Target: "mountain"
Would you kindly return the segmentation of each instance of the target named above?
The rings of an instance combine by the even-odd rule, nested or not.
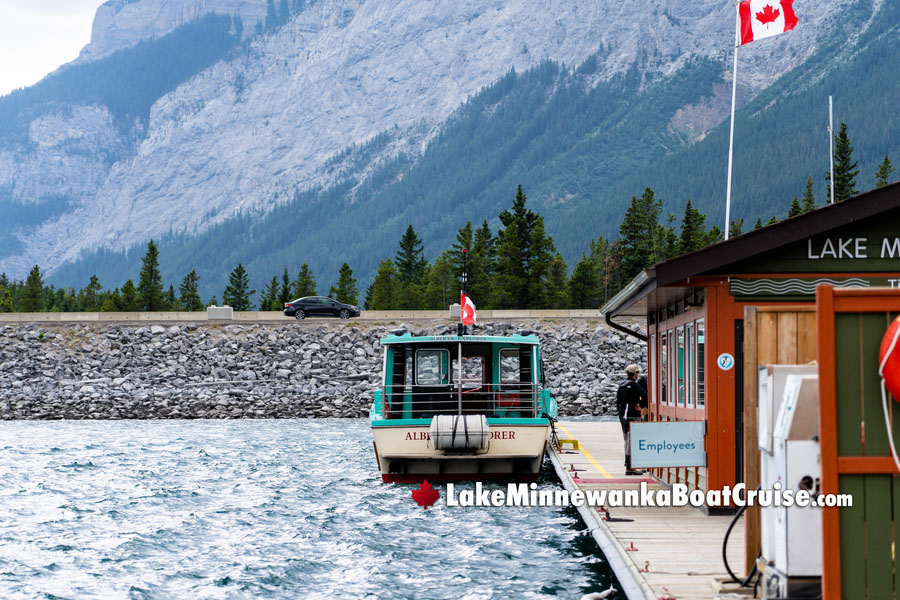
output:
[[[168,283],[196,267],[208,289],[220,293],[228,271],[241,260],[258,282],[308,261],[325,289],[344,260],[363,281],[371,277],[379,259],[394,254],[400,233],[411,222],[424,237],[428,256],[445,247],[466,220],[494,219],[522,184],[570,263],[596,235],[615,233],[629,197],[652,184],[678,215],[686,197],[712,211],[724,193],[722,134],[729,109],[733,4],[730,0],[648,2],[471,0],[457,3],[385,0],[294,2],[255,25],[214,10],[260,10],[260,2],[121,0],[100,7],[91,44],[77,61],[32,87],[0,99],[0,207],[13,217],[0,239],[0,269],[18,278],[37,262],[60,284],[81,286],[94,271],[110,288],[133,276],[147,238],[161,239],[162,271]],[[894,80],[879,82],[856,70],[896,56],[896,7],[884,2],[845,0],[822,10],[797,11],[802,23],[793,32],[741,48],[738,82],[741,105],[735,156],[770,156],[781,163],[736,172],[735,206],[738,216],[788,205],[785,190],[801,191],[807,173],[820,176],[828,164],[811,171],[822,130],[811,115],[821,89],[854,81],[858,88],[839,92],[869,97],[838,114],[870,115]],[[896,150],[894,123],[882,123],[883,136],[852,137],[867,158]],[[114,99],[126,86],[108,84],[130,67],[143,78],[178,71],[155,86],[138,85],[127,102]],[[200,19],[150,19],[175,5],[209,8]],[[181,44],[193,38],[206,40],[203,60],[194,60]],[[774,135],[769,115],[777,113],[796,138]],[[143,17],[111,18],[141,7]],[[758,127],[741,131],[754,118]]]

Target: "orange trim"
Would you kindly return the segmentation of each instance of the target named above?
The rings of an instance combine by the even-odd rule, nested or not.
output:
[[[839,456],[837,460],[837,470],[839,474],[897,474],[897,468],[892,458],[886,457]]]
[[[834,319],[835,305],[835,289],[829,286],[819,286],[816,291],[818,342],[817,360],[819,367],[819,392],[820,408],[819,412],[820,448],[822,467],[821,489],[824,494],[835,494],[839,492],[837,439],[835,325]],[[841,598],[840,544],[840,523],[838,509],[825,507],[823,511],[823,562],[822,591],[824,600],[833,600]]]

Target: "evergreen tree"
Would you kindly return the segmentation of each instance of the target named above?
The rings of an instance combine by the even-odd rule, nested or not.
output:
[[[218,302],[217,298],[214,294],[207,303],[206,305],[209,306],[218,306]]]
[[[740,218],[731,221],[729,232],[729,237],[734,237],[740,235],[742,232],[744,219]]]
[[[778,222],[778,221],[777,217],[773,215],[770,219],[766,224],[766,226],[774,224]]]
[[[548,269],[546,290],[543,302],[541,308],[558,309],[566,308],[570,306],[569,295],[569,291],[567,283],[568,271],[567,266],[561,254],[558,251],[551,261]]]
[[[798,199],[796,195],[795,195],[790,205],[788,213],[788,218],[792,217],[797,216],[803,213],[803,207]]]
[[[185,310],[190,311],[202,311],[204,308],[198,289],[199,277],[194,269],[184,277],[183,281],[179,287],[180,297],[180,301]]]
[[[552,239],[545,234],[543,217],[524,206],[527,200],[519,184],[512,210],[506,209],[498,216],[505,229],[498,231],[495,298],[495,305],[506,308],[531,308],[544,302],[547,272],[552,259],[556,252]]]
[[[276,310],[282,310],[285,304],[290,302],[293,299],[291,298],[292,284],[287,267],[285,267],[282,276],[282,282],[278,298],[279,303]]]
[[[353,271],[346,262],[340,267],[339,276],[336,286],[332,286],[329,291],[329,296],[340,302],[353,305],[357,305],[357,300],[358,292],[356,284],[356,280],[353,276]]]
[[[0,289],[0,313],[8,313],[13,312],[13,308],[12,299],[9,291],[5,286]]]
[[[724,240],[724,235],[722,231],[718,228],[715,224],[707,233],[707,246]]]
[[[875,184],[875,188],[883,187],[889,184],[889,180],[891,175],[895,170],[888,156],[885,154],[884,159],[875,175],[876,179]]]
[[[125,312],[137,312],[141,311],[141,306],[139,296],[136,288],[132,280],[128,279],[121,289],[121,310]]]
[[[115,288],[114,290],[105,294],[103,300],[100,311],[104,312],[119,312],[123,310],[119,289]]]
[[[640,198],[633,196],[631,203],[620,226],[619,244],[621,253],[621,270],[624,281],[629,281],[639,273],[662,259],[665,251],[658,246],[664,238],[660,236],[659,216],[661,211],[661,201],[655,199],[654,191],[647,187]]]
[[[226,288],[223,294],[223,301],[225,306],[230,306],[236,311],[247,311],[252,310],[250,296],[257,292],[249,289],[249,277],[241,263],[231,272],[229,279],[229,284]]]
[[[423,255],[423,246],[421,240],[416,233],[411,223],[404,233],[399,244],[399,248],[394,261],[398,273],[400,286],[399,308],[410,309],[416,306],[418,292],[428,264]]]
[[[153,240],[149,241],[146,254],[142,260],[142,267],[137,291],[141,310],[150,312],[164,310],[164,302],[162,278],[159,270],[158,255],[158,250]]]
[[[371,295],[368,306],[373,310],[394,310],[399,308],[401,287],[399,277],[399,273],[391,259],[385,259],[380,261],[378,270],[371,287]]]
[[[88,284],[79,294],[79,302],[83,310],[89,312],[95,312],[100,310],[102,302],[101,295],[102,286],[99,282],[97,275],[92,275]]]
[[[174,286],[170,284],[170,287],[168,291],[165,295],[165,310],[172,311],[182,311],[182,306],[175,294]]]
[[[597,301],[595,296],[598,282],[597,281],[596,272],[592,259],[583,254],[581,258],[576,265],[572,275],[569,281],[569,294],[572,306],[578,309],[597,308]]]
[[[39,266],[35,265],[31,270],[25,282],[21,304],[21,308],[23,312],[40,312],[44,310],[43,281]]]
[[[277,276],[273,276],[271,280],[263,289],[259,309],[261,311],[269,311],[278,310],[278,302],[279,286]]]
[[[838,133],[835,137],[834,156],[834,194],[835,202],[842,201],[857,194],[856,183],[856,176],[859,172],[857,164],[852,158],[853,149],[847,131],[847,124],[842,122]]]
[[[706,245],[706,240],[705,215],[697,209],[692,207],[690,199],[688,199],[682,221],[681,228],[680,238],[678,242],[678,254],[684,254],[701,248]]]
[[[591,242],[590,260],[596,275],[597,286],[595,294],[596,298],[595,304],[601,306],[616,294],[624,284],[621,269],[621,254],[617,243],[612,243],[601,235],[597,240]]]
[[[468,280],[467,287],[467,294],[473,298],[473,302],[477,302],[476,306],[480,306],[485,309],[493,307],[493,281],[496,259],[496,241],[486,220],[484,220],[482,226],[475,231],[471,250],[468,254],[467,263]],[[451,287],[458,293],[459,280],[452,282]]]
[[[816,203],[813,188],[813,180],[812,176],[808,176],[805,190],[801,201],[802,207],[802,212],[805,213],[809,212],[815,209]]]
[[[446,310],[450,304],[459,300],[458,288],[459,282],[451,251],[444,250],[440,253],[428,268],[425,276],[422,296],[423,300],[421,308],[428,310]]]
[[[307,263],[303,263],[296,279],[293,284],[293,293],[294,299],[310,296],[315,296],[317,295],[315,278]]]
[[[762,222],[760,217],[758,217],[753,227],[753,230],[756,230],[762,228],[763,226]]]

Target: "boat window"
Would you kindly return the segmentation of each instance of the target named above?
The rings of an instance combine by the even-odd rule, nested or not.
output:
[[[500,384],[519,383],[520,379],[520,363],[519,350],[514,348],[512,349],[504,349],[500,351]]]
[[[416,351],[416,385],[447,385],[447,374],[445,368],[448,354],[446,350],[430,349],[426,349]]]
[[[463,356],[463,379],[462,383],[464,388],[472,388],[481,387],[483,380],[483,374],[484,358],[481,356],[475,356],[469,357]],[[454,358],[452,362],[452,384],[457,385],[459,380],[458,359]]]

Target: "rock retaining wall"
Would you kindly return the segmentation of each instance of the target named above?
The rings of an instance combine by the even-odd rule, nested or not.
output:
[[[153,325],[85,324],[62,326],[30,324],[0,326],[0,419],[41,419],[366,417],[382,366],[382,350],[379,340],[398,324],[359,324],[337,321],[308,321],[301,323],[215,326],[204,324]],[[635,362],[645,368],[646,345],[594,321],[574,320],[516,324],[496,322],[478,326],[478,334],[508,335],[523,325],[536,331],[541,339],[548,383],[564,415],[615,413],[615,390],[628,363]],[[413,335],[456,332],[447,323],[409,323],[408,328]]]

